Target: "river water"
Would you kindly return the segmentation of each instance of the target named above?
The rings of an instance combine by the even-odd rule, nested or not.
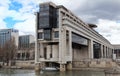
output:
[[[0,76],[105,76],[105,73],[104,72],[100,72],[88,71],[71,71],[61,72],[57,71],[51,72],[45,72],[41,71],[41,72],[36,74],[34,71],[35,70],[30,70],[16,69],[0,69]],[[112,76],[114,75],[109,75]]]

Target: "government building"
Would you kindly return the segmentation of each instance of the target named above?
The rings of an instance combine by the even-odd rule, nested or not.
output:
[[[36,47],[35,54],[35,62],[37,65],[38,63],[40,68],[47,67],[56,67],[60,69],[60,71],[70,70],[76,68],[87,66],[88,65],[84,65],[89,62],[89,67],[92,66],[92,62],[89,61],[93,60],[97,60],[112,59],[114,48],[110,42],[97,32],[93,29],[98,26],[92,24],[88,24],[84,22],[70,11],[70,10],[65,7],[61,5],[55,5],[55,4],[51,2],[47,2],[45,3],[41,3],[39,7],[40,7],[39,12],[36,13],[36,36],[35,49]],[[94,63],[98,64],[101,64],[101,60],[100,62],[99,61]],[[86,59],[86,62],[82,62],[80,61],[85,61]]]

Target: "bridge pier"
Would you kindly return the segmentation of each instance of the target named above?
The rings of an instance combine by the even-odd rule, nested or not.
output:
[[[60,71],[66,71],[66,65],[64,64],[60,64]]]
[[[68,70],[72,70],[72,63],[70,62],[71,63],[67,63],[66,68]]]
[[[40,72],[40,63],[36,63],[35,66],[35,72]]]

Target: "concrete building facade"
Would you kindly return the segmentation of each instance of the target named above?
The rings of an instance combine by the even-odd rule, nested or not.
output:
[[[76,16],[69,10],[63,6],[61,5],[55,5],[55,4],[51,2],[46,2],[48,3],[44,3],[40,4],[40,8],[39,12],[36,13],[36,36],[35,49],[36,47],[35,54],[35,62],[39,64],[40,64],[41,69],[43,67],[59,67],[61,71],[63,71],[67,69],[71,69],[80,66],[78,65],[76,66],[77,62],[78,64],[81,60],[90,59],[97,59],[112,58],[113,50],[114,49],[110,42],[97,32],[93,29],[96,26],[92,24],[88,24],[84,22]]]

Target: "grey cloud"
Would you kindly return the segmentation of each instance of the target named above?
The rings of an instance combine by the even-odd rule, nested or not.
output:
[[[102,19],[115,20],[120,20],[120,0],[92,0],[88,1],[88,0],[85,2],[84,1],[84,5],[80,7],[77,8],[79,9],[73,10],[75,14],[76,14],[86,22],[91,23],[97,23],[98,19]]]

